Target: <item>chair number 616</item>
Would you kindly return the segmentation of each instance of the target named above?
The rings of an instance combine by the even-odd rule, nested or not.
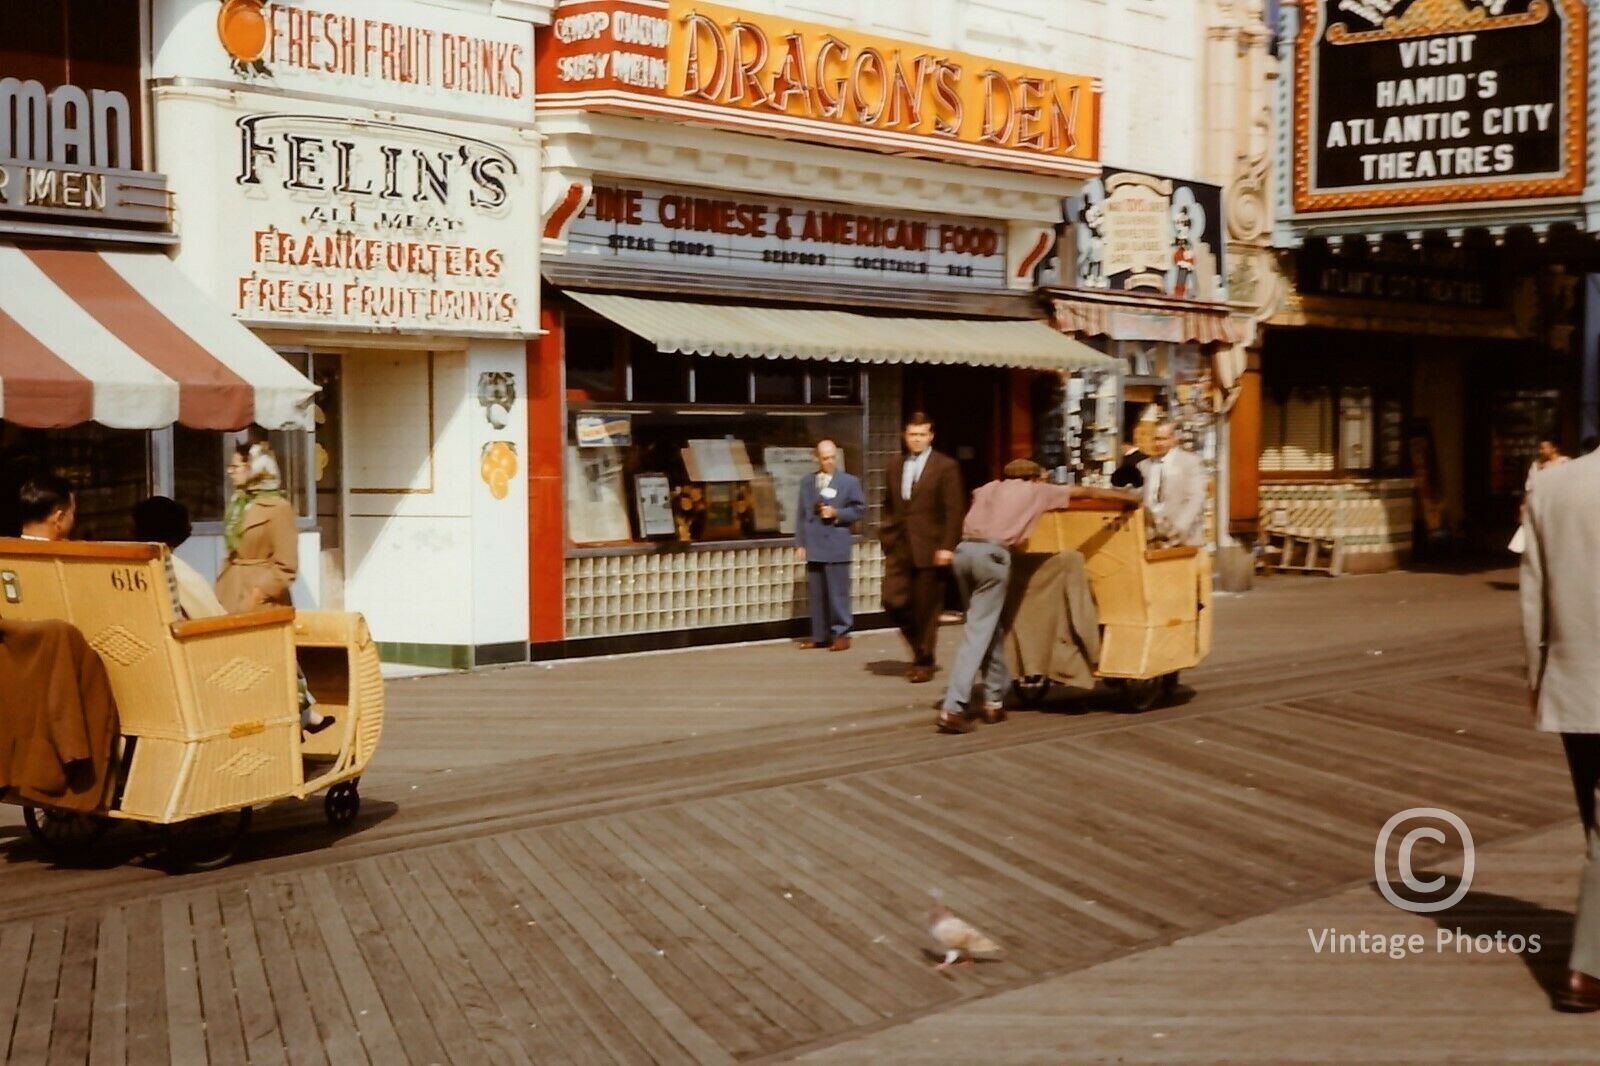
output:
[[[113,589],[120,591],[144,591],[148,589],[148,579],[145,571],[129,568],[116,568],[111,571],[110,578]]]

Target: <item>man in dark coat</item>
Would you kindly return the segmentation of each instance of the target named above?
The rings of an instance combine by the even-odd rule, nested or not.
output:
[[[882,596],[884,607],[907,641],[914,657],[907,676],[913,684],[932,680],[946,569],[952,564],[966,509],[959,467],[955,460],[932,449],[934,434],[931,418],[918,411],[906,421],[903,437],[907,452],[890,463],[886,471],[885,497],[880,536],[886,560]]]
[[[847,650],[851,643],[852,615],[850,569],[854,538],[850,527],[865,514],[865,499],[859,479],[838,469],[838,452],[835,442],[825,438],[817,443],[814,453],[819,472],[802,480],[798,494],[796,551],[806,568],[812,625],[812,639],[800,644],[801,649]]]

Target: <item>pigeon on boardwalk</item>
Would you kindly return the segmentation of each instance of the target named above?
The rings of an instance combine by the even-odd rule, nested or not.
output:
[[[996,942],[956,915],[942,903],[942,893],[935,889],[933,893],[934,905],[930,914],[929,933],[945,952],[944,959],[934,969],[943,973],[950,965],[963,958],[969,962],[977,958],[991,958],[999,955],[1002,949]]]

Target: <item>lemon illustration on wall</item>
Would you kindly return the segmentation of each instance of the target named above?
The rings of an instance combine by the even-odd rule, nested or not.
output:
[[[237,75],[248,78],[258,76],[271,77],[271,72],[263,60],[268,41],[269,27],[264,7],[266,0],[223,0],[217,19],[218,38],[231,58],[231,67]]]
[[[512,441],[490,441],[483,446],[480,467],[480,476],[489,487],[492,496],[497,500],[507,498],[510,480],[516,476],[518,468],[515,446]]]

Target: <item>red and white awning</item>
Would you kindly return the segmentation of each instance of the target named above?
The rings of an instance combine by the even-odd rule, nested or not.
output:
[[[0,420],[31,427],[66,427],[91,420],[116,429],[155,429],[177,422],[199,429],[236,430],[255,424],[271,429],[311,429],[313,384],[203,294],[161,253],[27,248],[0,243]]]

